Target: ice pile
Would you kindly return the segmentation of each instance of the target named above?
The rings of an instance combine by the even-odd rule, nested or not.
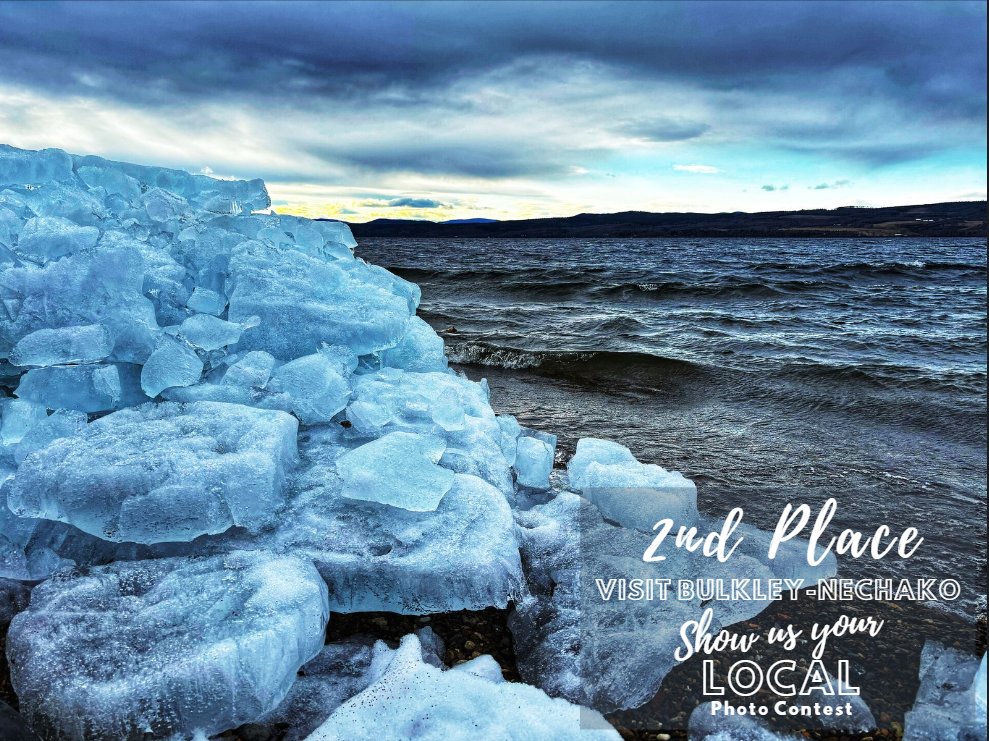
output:
[[[0,618],[12,619],[7,648],[23,711],[35,727],[74,739],[191,737],[220,733],[242,723],[278,723],[279,713],[298,713],[294,738],[326,720],[312,739],[369,737],[466,738],[570,738],[577,724],[604,722],[571,702],[608,710],[647,701],[672,666],[672,646],[680,623],[702,615],[700,600],[633,605],[595,600],[597,578],[673,575],[677,578],[818,578],[834,574],[834,560],[809,570],[797,543],[769,563],[763,534],[749,527],[745,545],[728,565],[683,552],[669,553],[660,571],[640,559],[658,518],[710,528],[698,514],[696,489],[684,476],[640,463],[621,445],[582,439],[569,469],[571,493],[553,468],[557,438],[492,412],[487,386],[449,370],[441,338],[417,315],[419,287],[354,257],[355,242],[346,224],[265,213],[271,203],[261,180],[229,181],[48,150],[32,152],[0,145],[0,387]],[[516,603],[511,625],[523,675],[544,689],[504,683],[489,657],[446,671],[420,650],[436,636],[407,637],[398,651],[356,642],[325,649],[296,682],[296,671],[320,651],[328,612],[385,611],[413,614],[507,606]],[[715,602],[712,629],[753,616],[765,603]]]
[[[425,661],[419,639],[414,635],[407,635],[376,682],[343,704],[309,737],[307,741],[375,741],[382,739],[437,741],[477,740],[562,741],[578,737],[592,739],[619,739],[618,733],[598,714],[559,699],[552,699],[534,687],[506,682],[491,657],[483,656],[445,671]]]
[[[12,683],[20,701],[20,709],[32,725],[74,740],[99,738],[140,739],[147,731],[160,739],[175,734],[216,733],[251,720],[277,706],[291,686],[299,667],[318,653],[323,644],[328,612],[325,586],[313,567],[300,560],[251,552],[238,552],[207,559],[176,558],[114,564],[77,572],[62,572],[35,588],[28,609],[14,617],[7,640]]]
[[[701,534],[721,530],[722,524],[698,516],[694,485],[677,473],[639,463],[624,446],[605,440],[581,439],[568,467],[570,485],[583,496],[563,491],[550,501],[515,513],[522,537],[522,551],[530,593],[519,602],[510,620],[521,676],[550,693],[604,712],[636,707],[651,699],[675,663],[674,651],[681,646],[680,625],[701,619],[708,608],[712,613],[711,631],[757,616],[769,602],[753,598],[756,581],[768,596],[770,579],[805,578],[804,587],[835,575],[837,566],[832,554],[816,568],[806,565],[806,542],[788,541],[775,559],[768,559],[768,534],[749,527],[735,532],[744,538],[737,551],[726,562],[672,545],[672,534],[658,553],[666,558],[657,564],[642,561],[653,540],[652,525],[666,517]],[[659,578],[698,580],[746,579],[752,599],[708,600],[697,595],[691,600],[649,598],[625,599],[614,590],[607,601],[600,590],[641,579],[642,585]]]
[[[1,400],[0,455],[9,509],[0,510],[0,577],[38,580],[64,566],[176,555],[209,555],[242,548],[305,553],[317,563],[330,585],[335,609],[392,609],[409,612],[504,605],[521,590],[522,576],[514,527],[507,501],[515,492],[512,469],[517,443],[489,407],[487,389],[448,370],[442,340],[418,317],[419,287],[353,257],[355,243],[346,224],[263,213],[271,204],[262,181],[224,181],[50,150],[31,152],[3,146],[0,156],[0,375],[13,397]],[[296,476],[298,424],[311,445]]]
[[[921,656],[920,675],[921,682],[913,709],[905,714],[904,741],[972,741],[986,739],[987,730],[986,679],[986,654],[981,660],[952,648],[946,648],[938,642],[929,641],[925,645]]]

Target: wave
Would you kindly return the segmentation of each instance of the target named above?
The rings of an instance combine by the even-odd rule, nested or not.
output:
[[[738,376],[745,373],[750,379],[743,385],[752,387],[769,385],[764,391],[779,387],[770,380],[821,384],[838,388],[866,387],[878,392],[906,392],[917,391],[984,396],[986,392],[986,373],[980,372],[932,373],[924,369],[909,366],[871,363],[847,364],[820,361],[804,358],[765,363],[746,369],[738,367],[715,367],[708,364],[635,351],[597,350],[538,350],[517,348],[480,341],[464,341],[447,346],[450,361],[457,364],[491,366],[514,370],[535,371],[539,374],[588,381],[612,381],[640,388],[644,386],[656,390],[679,382],[688,386],[701,379],[713,380],[715,376],[731,375],[730,385],[736,389],[742,388]]]
[[[665,386],[674,381],[691,382],[705,375],[708,370],[703,366],[693,362],[633,351],[592,350],[588,351],[531,350],[495,345],[481,341],[468,341],[447,347],[449,361],[458,364],[492,366],[515,370],[532,370],[541,374],[588,381],[621,380],[635,386],[646,385],[653,389]]]
[[[772,298],[809,292],[840,292],[861,287],[863,283],[886,282],[901,279],[931,285],[933,270],[953,270],[951,281],[985,280],[986,267],[966,263],[923,263],[844,263],[832,265],[792,265],[785,263],[766,263],[749,266],[732,273],[685,273],[679,276],[649,274],[629,275],[627,271],[604,268],[554,268],[429,270],[417,268],[390,268],[406,279],[423,285],[448,286],[458,291],[478,295],[491,293],[521,295],[534,299],[580,297],[592,300],[608,299],[657,300],[668,298],[718,298],[737,297]]]

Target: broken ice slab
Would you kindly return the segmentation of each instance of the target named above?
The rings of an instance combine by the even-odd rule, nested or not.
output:
[[[947,648],[938,642],[928,641],[922,651],[920,665],[920,685],[913,708],[906,712],[904,720],[904,741],[963,741],[986,738],[987,727],[986,706],[986,659],[984,654],[982,660],[953,648]]]
[[[155,398],[165,389],[195,385],[200,379],[204,366],[194,349],[184,342],[167,335],[160,335],[155,350],[144,364],[141,371],[141,386],[144,393],[151,398]]]
[[[826,673],[826,683],[822,677],[819,684],[811,689],[806,697],[797,698],[792,702],[793,706],[811,706],[820,705],[824,715],[816,713],[809,717],[800,715],[798,721],[791,720],[791,724],[799,725],[800,731],[815,728],[860,733],[876,729],[878,725],[871,711],[860,695],[838,694],[839,683],[835,677]],[[838,709],[846,711],[839,715]],[[832,711],[822,709],[830,707]]]
[[[452,741],[482,738],[559,740],[568,741],[577,737],[605,741],[621,737],[600,715],[546,694],[528,685],[494,680],[466,670],[444,671],[423,661],[419,638],[407,634],[379,680],[343,704],[306,741],[376,741],[384,737],[400,741],[423,739]]]
[[[347,378],[358,359],[345,348],[325,348],[319,352],[293,360],[274,369],[266,386],[270,391],[288,394],[292,400],[292,410],[303,423],[308,425],[330,422],[334,416],[345,408],[351,396],[351,389]]]
[[[114,410],[146,401],[147,397],[141,389],[141,366],[127,363],[103,364],[52,366],[33,369],[23,375],[15,392],[19,398],[40,404],[50,409],[70,409],[83,412],[98,412]]]
[[[300,555],[313,561],[328,584],[332,609],[337,612],[388,611],[410,615],[504,606],[519,595],[522,577],[517,538],[509,506],[503,494],[478,477],[458,474],[434,511],[414,511],[344,497],[335,461],[352,443],[342,440],[342,430],[311,428],[301,437],[300,446],[304,464],[295,477],[289,505],[278,518],[272,533],[258,536],[266,549]]]
[[[522,433],[522,429],[516,418],[511,415],[502,414],[497,416],[497,422],[501,430],[501,435],[499,441],[502,451],[508,465],[510,466],[514,465],[517,454],[517,442]]]
[[[230,365],[224,373],[220,383],[227,385],[264,389],[276,364],[275,359],[268,353],[261,351],[253,351],[245,354]]]
[[[449,372],[415,373],[393,368],[384,368],[379,371],[354,376],[354,399],[347,408],[346,415],[356,433],[362,436],[377,437],[395,431],[434,435],[443,439],[447,446],[442,464],[455,472],[478,476],[496,487],[508,497],[515,494],[508,465],[503,452],[504,432],[488,402],[484,386]]]
[[[296,459],[297,420],[284,412],[261,410],[233,404],[198,402],[185,405],[167,402],[118,411],[89,424],[80,435],[60,439],[26,457],[14,477],[8,496],[9,507],[19,516],[64,521],[107,541],[140,543],[185,542],[207,533],[220,533],[235,525],[254,531],[268,523],[283,501],[286,473]]]
[[[617,594],[619,580],[626,585],[639,578],[645,584],[655,578],[721,580],[741,579],[748,584],[759,583],[763,595],[768,593],[770,579],[781,578],[769,565],[739,551],[726,562],[668,545],[657,552],[667,560],[651,564],[641,559],[655,536],[606,522],[595,505],[571,493],[562,492],[548,502],[515,512],[529,592],[519,600],[508,621],[522,679],[558,695],[605,712],[639,706],[651,699],[675,663],[673,652],[682,644],[678,630],[686,621],[701,619],[708,608],[712,609],[712,631],[754,617],[770,603],[756,597],[755,588],[750,589],[750,599],[712,600],[707,604],[696,594],[692,600],[620,599]]]
[[[100,237],[100,230],[94,226],[80,226],[65,218],[56,216],[40,216],[28,220],[21,230],[17,246],[17,252],[34,261],[48,262],[93,247]]]
[[[193,346],[205,351],[209,351],[236,344],[240,339],[243,332],[257,324],[257,317],[249,317],[245,323],[228,322],[210,314],[196,314],[183,321],[177,330],[177,335]]]
[[[678,472],[670,472],[659,466],[639,463],[627,448],[615,442],[591,438],[584,438],[578,441],[576,453],[567,466],[570,485],[598,507],[606,518],[623,526],[651,532],[659,520],[672,519],[676,525],[689,525],[698,519],[696,486]]]
[[[45,405],[26,400],[5,398],[0,400],[0,445],[11,448],[20,442],[33,427],[47,419],[48,413]]]
[[[343,454],[337,461],[336,465],[343,484],[342,493],[345,497],[384,504],[407,510],[422,512],[435,510],[454,481],[455,473],[437,465],[445,449],[444,441],[436,437],[399,432],[395,432]]]
[[[549,477],[552,470],[554,458],[554,450],[548,443],[534,437],[520,437],[517,441],[517,448],[514,468],[517,474],[517,483],[521,486],[537,489],[546,489],[550,488]]]
[[[39,329],[24,336],[14,346],[9,357],[11,363],[18,366],[44,366],[98,362],[108,357],[112,351],[114,343],[113,336],[105,326],[100,324],[93,324],[52,329]]]
[[[408,371],[418,372],[445,371],[448,364],[443,339],[420,317],[415,316],[410,319],[404,336],[396,346],[383,350],[381,354],[381,361],[384,366],[399,368]]]
[[[195,287],[186,304],[189,309],[198,313],[207,314],[218,316],[225,310],[227,302],[226,297],[216,291],[201,287]]]
[[[255,315],[261,319],[258,326],[243,335],[238,348],[245,350],[263,350],[285,361],[311,353],[322,344],[349,346],[358,356],[373,353],[396,345],[404,335],[407,324],[415,308],[403,286],[385,280],[370,266],[356,260],[325,262],[294,250],[278,248],[258,241],[246,241],[234,247],[230,261],[229,304],[228,317],[233,322],[245,322]]]
[[[269,208],[271,203],[264,184],[261,179],[245,180],[221,180],[201,175],[195,175],[179,170],[112,161],[96,156],[71,155],[71,160],[77,173],[88,185],[105,187],[109,193],[119,192],[129,196],[136,196],[143,190],[158,188],[183,197],[196,208],[208,211],[211,202],[216,209],[215,199],[224,199],[228,202],[236,202],[242,211],[263,210]],[[121,180],[117,172],[127,178],[125,187],[115,186]],[[134,191],[131,180],[136,182],[138,190]]]
[[[20,710],[36,730],[71,741],[154,738],[218,733],[256,719],[277,706],[294,682],[298,669],[321,650],[328,613],[326,587],[311,563],[257,552],[236,552],[210,558],[179,558],[126,562],[57,574],[34,589],[29,609],[14,617],[7,640],[12,682],[20,701]]]
[[[770,559],[768,555],[773,533],[760,530],[746,523],[740,522],[733,533],[741,538],[737,552],[754,558],[770,568],[776,577],[781,579],[802,580],[802,587],[806,588],[836,576],[838,571],[837,559],[833,550],[824,555],[824,546],[815,544],[815,559],[823,559],[815,566],[808,562],[809,541],[801,538],[796,538],[780,543],[774,558]],[[720,530],[724,521],[716,522],[703,516],[698,523],[698,530]]]

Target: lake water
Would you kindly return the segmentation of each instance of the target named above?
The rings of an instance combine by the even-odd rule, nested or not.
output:
[[[472,378],[488,377],[495,410],[515,414],[523,424],[559,434],[563,461],[581,436],[608,437],[627,445],[642,460],[681,471],[697,483],[701,507],[716,516],[741,505],[747,522],[772,529],[785,502],[809,502],[815,510],[830,496],[840,503],[831,530],[849,527],[870,534],[883,523],[895,533],[916,526],[926,542],[911,560],[842,560],[843,577],[955,578],[963,582],[964,596],[950,607],[972,617],[986,591],[986,240],[957,239],[743,240],[739,239],[457,240],[378,239],[361,242],[357,254],[422,286],[421,315],[444,336],[451,359]]]

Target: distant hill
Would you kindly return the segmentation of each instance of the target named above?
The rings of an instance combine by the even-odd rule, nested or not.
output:
[[[825,209],[750,213],[739,212],[718,214],[627,212],[611,214],[584,214],[568,217],[504,221],[473,219],[444,222],[380,219],[365,223],[350,224],[355,237],[411,237],[508,238],[529,237],[552,238],[709,237],[880,237],[903,236],[939,237],[987,237],[987,201],[968,201],[935,204],[877,208],[846,207],[830,210]]]

